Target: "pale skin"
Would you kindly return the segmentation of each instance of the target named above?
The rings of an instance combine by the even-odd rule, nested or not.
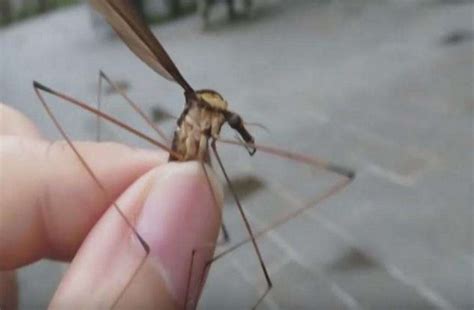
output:
[[[201,272],[206,262],[212,258],[213,249],[208,246],[215,243],[221,222],[222,188],[211,171],[207,169],[212,185],[211,189],[200,164],[196,162],[178,163],[167,163],[167,153],[158,151],[144,151],[113,143],[76,142],[76,146],[105,189],[104,192],[90,176],[66,143],[48,141],[28,118],[6,105],[0,104],[0,267],[0,286],[5,294],[0,294],[0,305],[15,305],[16,295],[12,270],[46,258],[72,262],[51,301],[50,308],[56,309],[74,306],[91,309],[108,307],[117,301],[116,308],[169,309],[182,309],[187,299],[196,302],[199,297]],[[151,248],[151,252],[131,283],[129,280],[145,256],[145,252],[130,228],[113,207],[114,200]],[[192,249],[199,249],[189,293],[187,286]]]

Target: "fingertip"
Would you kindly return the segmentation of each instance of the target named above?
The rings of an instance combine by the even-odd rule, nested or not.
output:
[[[109,209],[90,233],[77,255],[55,298],[55,305],[61,305],[61,301],[74,299],[69,294],[85,298],[83,291],[89,291],[86,306],[92,306],[105,301],[109,306],[119,300],[119,305],[152,307],[157,308],[183,307],[188,299],[197,300],[201,289],[198,285],[205,276],[204,265],[211,259],[221,222],[222,187],[208,167],[207,171],[214,188],[211,190],[201,165],[195,161],[185,163],[171,163],[157,167],[138,180],[120,196],[116,204],[131,223],[137,223],[136,230],[151,248],[148,257],[135,237],[133,231],[113,208]],[[194,263],[193,271],[190,271],[192,252],[197,249],[202,249]],[[188,278],[191,273],[193,281],[188,294]]]

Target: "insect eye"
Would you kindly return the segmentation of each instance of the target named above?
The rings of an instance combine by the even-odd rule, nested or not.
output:
[[[242,122],[242,120],[240,116],[236,114],[232,114],[227,120],[229,124],[232,128],[235,128],[239,126]]]

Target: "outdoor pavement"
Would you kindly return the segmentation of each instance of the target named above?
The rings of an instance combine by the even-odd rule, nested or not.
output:
[[[189,82],[196,88],[217,89],[247,121],[263,123],[270,131],[253,128],[257,141],[313,156],[322,157],[355,169],[358,177],[344,191],[258,240],[275,287],[260,309],[470,309],[474,308],[473,183],[473,109],[474,105],[473,44],[468,34],[458,39],[449,34],[473,31],[473,2],[344,0],[334,1],[266,1],[260,0],[251,20],[230,24],[216,15],[213,27],[203,33],[200,18],[194,16],[153,28]],[[85,6],[77,6],[0,30],[0,100],[28,114],[51,139],[59,137],[35,96],[31,84],[34,79],[92,104],[96,99],[98,70],[102,70],[128,87],[129,95],[148,112],[156,105],[177,116],[183,106],[183,96],[179,88],[148,69],[119,41],[92,29],[89,12]],[[223,150],[222,155],[242,194],[244,203],[256,230],[311,197],[338,179],[326,173],[314,173],[306,167],[259,153],[251,159],[244,150]],[[266,286],[252,249],[249,245],[218,261],[213,268],[200,305],[202,309],[249,309]],[[56,263],[41,262],[20,270],[21,309],[40,309],[45,308],[64,267]],[[94,138],[94,118],[67,105],[58,105],[56,110],[71,136],[79,139]],[[107,110],[145,131],[145,125],[115,95],[107,97]],[[236,209],[229,198],[224,214],[234,243],[246,236]],[[132,139],[106,128],[106,138],[133,143]],[[164,126],[171,134],[174,121],[167,119]]]

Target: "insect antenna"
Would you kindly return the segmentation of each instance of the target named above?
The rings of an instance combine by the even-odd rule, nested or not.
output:
[[[247,127],[256,127],[261,129],[268,133],[270,133],[270,131],[268,127],[260,123],[256,122],[244,122],[244,125]]]

